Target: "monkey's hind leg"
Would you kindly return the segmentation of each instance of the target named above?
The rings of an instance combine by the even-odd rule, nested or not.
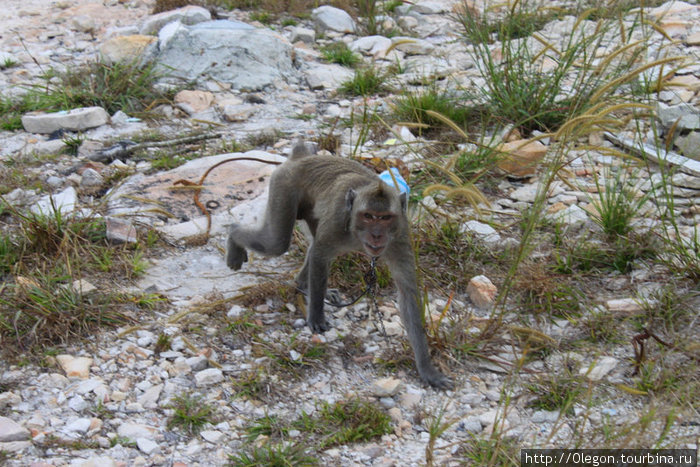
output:
[[[273,174],[268,201],[263,223],[260,227],[252,228],[247,228],[234,223],[229,228],[226,261],[228,266],[234,270],[240,269],[243,263],[248,260],[247,249],[251,249],[266,256],[279,256],[286,252],[290,246],[294,225],[296,220],[297,204],[296,198],[287,186],[283,185],[281,180]]]
[[[229,233],[227,241],[227,247],[226,262],[227,266],[233,270],[239,270],[242,266],[243,263],[248,261],[248,256],[246,250],[235,242],[235,230],[237,226],[234,224],[229,227]]]

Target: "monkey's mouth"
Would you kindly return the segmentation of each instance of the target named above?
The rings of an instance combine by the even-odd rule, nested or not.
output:
[[[384,251],[385,247],[384,245],[377,246],[375,247],[368,243],[364,243],[365,250],[371,255],[369,256],[378,256]]]

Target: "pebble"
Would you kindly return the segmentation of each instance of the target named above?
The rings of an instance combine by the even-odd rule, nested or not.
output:
[[[7,417],[0,416],[0,442],[3,443],[28,440],[30,437],[30,432],[13,420]]]
[[[88,357],[76,357],[64,354],[56,356],[56,359],[65,373],[67,377],[76,377],[84,379],[88,379],[90,372],[90,368],[93,362],[93,359]]]
[[[388,377],[375,380],[371,385],[370,389],[373,395],[381,398],[386,397],[390,397],[395,395],[401,390],[403,386],[403,382],[395,378]]]
[[[222,382],[224,378],[223,374],[221,370],[217,368],[210,368],[197,372],[194,376],[197,387],[204,387],[213,385]]]

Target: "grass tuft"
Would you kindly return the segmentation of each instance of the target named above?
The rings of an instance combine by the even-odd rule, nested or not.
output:
[[[197,434],[205,425],[214,423],[214,407],[203,401],[201,396],[194,395],[185,393],[174,398],[170,407],[175,411],[168,421],[167,425],[169,429],[178,428],[190,434]]]
[[[342,93],[355,96],[363,96],[367,97],[373,95],[387,93],[390,89],[386,82],[389,76],[387,72],[380,72],[377,68],[369,66],[357,69],[353,77],[349,80],[341,84],[339,91]]]
[[[43,75],[44,84],[27,86],[26,93],[17,98],[0,98],[0,128],[7,130],[14,130],[22,127],[20,118],[23,114],[34,111],[52,112],[86,106],[101,106],[111,114],[119,110],[134,115],[139,115],[161,102],[169,102],[177,90],[161,91],[154,84],[164,76],[155,70],[155,64],[140,66],[135,63],[120,63],[109,65],[102,62],[91,62],[60,73],[52,69]]]
[[[340,41],[328,45],[321,48],[321,53],[324,59],[331,63],[334,63],[353,68],[357,67],[362,61],[359,55],[352,51],[345,42]]]
[[[306,448],[300,444],[278,444],[257,447],[229,456],[229,461],[227,465],[230,467],[259,467],[263,466],[278,467],[312,467],[320,464],[318,459],[308,454]]]

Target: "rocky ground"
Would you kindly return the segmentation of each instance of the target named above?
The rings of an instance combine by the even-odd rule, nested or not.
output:
[[[550,345],[535,358],[525,358],[536,334],[522,329],[536,329],[546,342],[561,343],[581,331],[574,319],[536,319],[505,313],[511,326],[485,355],[454,357],[447,337],[436,338],[435,358],[457,383],[453,391],[438,391],[422,385],[407,357],[403,328],[388,290],[380,298],[385,339],[365,302],[330,312],[333,329],[319,337],[306,328],[295,298],[282,293],[302,261],[298,248],[276,260],[253,257],[240,273],[231,273],[223,262],[224,226],[233,221],[255,223],[266,200],[266,180],[273,166],[252,162],[229,163],[210,174],[202,198],[212,210],[211,239],[201,242],[207,221],[192,201],[190,191],[171,189],[176,180],[197,181],[207,168],[237,152],[241,140],[258,149],[245,155],[282,161],[297,136],[315,140],[337,129],[339,152],[394,159],[417,168],[416,154],[433,146],[402,125],[358,143],[363,112],[369,107],[385,112],[393,96],[357,98],[335,92],[354,71],[322,60],[319,47],[341,39],[366,59],[386,68],[400,62],[402,71],[391,78],[395,90],[426,81],[448,81],[453,88],[483,85],[483,75],[462,43],[452,14],[461,4],[446,0],[403,4],[382,21],[402,31],[397,37],[363,36],[352,17],[324,8],[296,24],[272,29],[252,20],[249,11],[222,11],[214,23],[209,10],[195,6],[154,15],[151,0],[72,1],[6,0],[0,21],[0,88],[6,99],[21,95],[51,68],[64,69],[99,58],[110,64],[126,60],[156,61],[170,76],[162,86],[189,84],[172,100],[151,109],[165,119],[152,120],[97,108],[23,117],[24,130],[0,131],[0,154],[6,175],[19,164],[30,183],[3,187],[4,203],[35,212],[61,211],[67,216],[94,211],[107,219],[107,238],[126,245],[144,242],[152,233],[162,240],[145,254],[149,263],[138,279],[115,282],[124,292],[165,299],[132,315],[139,321],[58,346],[40,361],[15,359],[0,362],[0,463],[13,466],[76,465],[225,465],[231,456],[280,440],[271,433],[251,441],[246,435],[256,419],[269,415],[288,421],[319,412],[321,405],[357,397],[374,402],[391,417],[392,432],[364,443],[346,443],[318,451],[320,462],[333,465],[481,464],[493,432],[512,457],[497,465],[517,465],[520,447],[653,447],[698,448],[700,416],[690,402],[673,403],[637,389],[629,334],[612,344],[583,348]],[[689,58],[657,96],[658,123],[663,132],[675,125],[677,136],[667,153],[656,150],[653,128],[629,128],[612,136],[600,132],[589,137],[591,145],[629,151],[636,131],[646,136],[650,158],[664,157],[674,168],[671,202],[678,222],[677,237],[696,244],[700,197],[700,5],[672,1],[647,12],[659,27],[652,44],[669,44],[664,53]],[[411,210],[416,223],[436,214],[458,220],[460,232],[484,250],[502,251],[518,247],[519,239],[510,225],[536,201],[544,175],[533,167],[555,144],[548,138],[530,144],[510,133],[502,149],[518,156],[485,191],[491,207],[480,213],[444,202],[440,195],[426,196]],[[667,267],[639,261],[628,273],[611,273],[585,292],[594,312],[617,317],[643,313],[661,289],[676,280],[686,315],[698,315],[697,284],[670,274]],[[584,236],[596,232],[591,197],[599,187],[594,176],[619,167],[618,158],[582,146],[568,155],[571,177],[548,184],[546,218]],[[447,329],[476,337],[491,314],[501,275],[487,278],[474,271],[454,294],[437,288],[429,292],[430,315]],[[113,155],[122,140],[140,141],[153,132],[170,141],[193,135],[216,138],[178,143],[184,148],[195,144],[202,156],[171,170],[159,170],[152,161],[165,146],[130,152]],[[563,410],[546,410],[530,403],[545,391],[542,381],[568,372],[583,380],[589,394]],[[213,407],[213,415],[200,432],[190,433],[168,424],[183,393],[201,396],[198,404]],[[639,232],[665,228],[656,215],[658,203],[649,197],[633,227]],[[641,197],[665,180],[652,165],[630,175]],[[574,21],[569,17],[546,24],[541,33],[556,45],[564,41]],[[678,356],[677,363],[697,377],[697,346]],[[286,443],[318,443],[296,429],[282,435]],[[80,294],[111,286],[80,276]],[[81,143],[76,156],[62,154],[68,137],[80,135]],[[680,334],[698,337],[698,322],[692,318]],[[110,186],[114,173],[129,174]],[[697,392],[697,383],[681,387]]]

